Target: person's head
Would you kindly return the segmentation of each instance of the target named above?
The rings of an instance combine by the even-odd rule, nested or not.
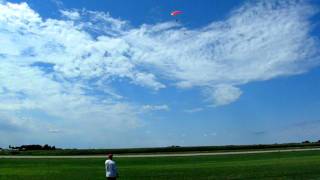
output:
[[[109,153],[111,154],[108,154],[107,158],[108,156],[108,159],[111,159],[112,161],[113,155],[114,154]]]

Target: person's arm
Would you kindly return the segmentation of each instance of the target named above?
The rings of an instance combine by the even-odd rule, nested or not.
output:
[[[108,161],[106,161],[105,164],[106,170],[107,172],[111,170],[110,169]]]

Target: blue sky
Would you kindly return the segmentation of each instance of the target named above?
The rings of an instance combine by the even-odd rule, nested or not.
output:
[[[92,148],[145,147],[179,145],[183,146],[298,142],[306,140],[319,140],[320,123],[319,114],[320,100],[319,1],[241,1],[235,0],[223,1],[201,0],[142,0],[138,2],[126,0],[68,0],[28,1],[14,0],[0,1],[0,136],[0,146],[28,144],[48,144],[63,147]],[[173,10],[183,10],[183,14],[176,17],[169,16]]]

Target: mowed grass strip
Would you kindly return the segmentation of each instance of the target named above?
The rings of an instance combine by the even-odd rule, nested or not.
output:
[[[230,155],[208,156],[178,157],[164,157],[132,158],[119,158],[115,157],[119,169],[120,179],[135,179],[139,180],[148,179],[170,179],[174,180],[181,179],[320,179],[320,151],[304,151],[302,152],[290,152],[276,153],[254,154]],[[105,179],[104,159],[0,159],[0,179],[45,179],[49,180],[54,179]]]

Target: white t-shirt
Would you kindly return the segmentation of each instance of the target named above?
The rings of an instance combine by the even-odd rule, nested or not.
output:
[[[115,177],[117,176],[117,172],[116,163],[112,160],[109,159],[105,161],[106,175],[106,177]]]

